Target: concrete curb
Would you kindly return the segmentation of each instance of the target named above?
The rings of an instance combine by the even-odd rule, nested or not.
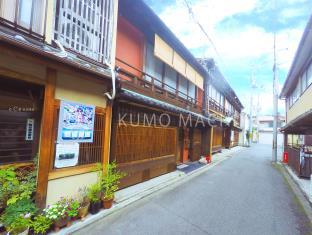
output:
[[[294,177],[289,171],[288,167],[281,163],[284,169],[283,174],[288,182],[291,188],[299,200],[304,210],[310,221],[311,224],[312,222],[312,206],[308,196],[301,188],[298,183]]]
[[[172,189],[172,187],[176,187],[204,173],[210,169],[220,164],[226,160],[229,159],[231,154],[238,153],[246,148],[240,147],[242,148],[233,149],[233,151],[229,151],[224,154],[216,155],[215,157],[217,160],[208,165],[202,167],[187,174],[181,172],[177,177],[173,177],[169,180],[165,182],[133,194],[129,196],[124,198],[117,203],[110,209],[101,210],[98,214],[94,215],[88,215],[84,221],[75,221],[70,227],[62,229],[62,230],[56,233],[54,231],[48,234],[55,235],[64,235],[71,234],[83,228],[88,226],[105,217],[120,210],[137,201],[151,195],[155,192],[157,192],[171,186],[170,189]]]

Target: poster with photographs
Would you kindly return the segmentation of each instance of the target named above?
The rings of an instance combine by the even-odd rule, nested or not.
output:
[[[60,144],[56,144],[56,153],[54,167],[57,168],[62,168],[75,166],[78,164],[79,150],[79,143],[58,143]]]
[[[61,101],[59,117],[58,134],[57,143],[80,143],[93,142],[94,121],[95,117],[95,106],[89,105],[85,105],[77,103],[65,101]]]

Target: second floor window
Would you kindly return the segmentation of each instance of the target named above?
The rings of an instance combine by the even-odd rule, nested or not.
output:
[[[34,33],[43,36],[44,34],[45,14],[46,4],[46,0],[0,0],[0,18],[5,20],[8,25],[22,29],[27,32]]]
[[[110,63],[112,58],[111,57],[112,39],[114,18],[114,7],[113,0],[58,0],[56,4],[56,13],[54,38],[62,43],[65,47],[82,55],[102,63],[106,62]]]

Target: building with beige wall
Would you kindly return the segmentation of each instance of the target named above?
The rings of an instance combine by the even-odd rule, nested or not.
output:
[[[284,133],[285,151],[289,153],[290,164],[297,173],[301,176],[309,177],[312,172],[312,168],[310,162],[310,147],[312,144],[310,140],[310,136],[312,133],[312,85],[312,53],[311,55],[312,47],[312,16],[311,16],[302,37],[294,59],[281,93],[280,98],[285,99],[286,103],[286,125],[281,129]],[[300,150],[303,154],[300,158]]]

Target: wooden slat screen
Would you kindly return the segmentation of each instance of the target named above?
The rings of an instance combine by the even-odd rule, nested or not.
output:
[[[94,130],[93,143],[80,143],[79,150],[79,156],[78,165],[84,165],[102,162],[103,148],[103,142],[105,127],[105,114],[101,112],[96,112],[95,115]],[[54,120],[54,137],[56,143],[57,137],[58,128],[59,107],[58,105],[56,114]],[[55,159],[55,154],[56,144],[55,142],[54,149],[54,155],[53,159]]]
[[[96,114],[95,116],[94,135],[93,139],[93,143],[84,143],[80,144],[80,148],[78,165],[83,165],[87,164],[100,162],[102,161],[103,145],[103,141],[104,125],[105,115],[101,114]]]
[[[234,131],[234,138],[232,146],[233,144],[233,146],[237,146],[239,142],[239,132],[238,131]]]
[[[191,147],[190,151],[191,155],[190,157],[192,161],[196,161],[200,159],[201,153],[202,134],[201,129],[199,129],[195,128],[193,131],[191,146]]]
[[[10,116],[0,112],[1,116],[0,117],[0,164],[1,164],[30,161],[34,157],[33,148],[33,141],[25,141],[26,129],[26,124],[27,116],[23,113],[19,113],[23,115]],[[5,113],[9,114],[9,110]]]
[[[116,159],[117,163],[125,163],[155,158],[171,155],[175,155],[176,147],[176,128],[163,128],[153,127],[137,126],[137,127],[129,125],[126,126],[122,125],[117,125],[117,131],[115,151],[115,156],[112,156]]]

